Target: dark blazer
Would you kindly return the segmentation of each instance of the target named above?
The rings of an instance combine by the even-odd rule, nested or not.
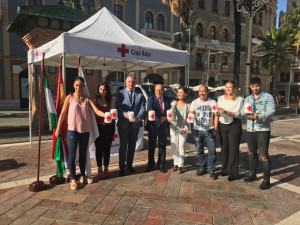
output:
[[[135,116],[139,118],[140,120],[138,124],[133,123],[133,126],[137,128],[142,126],[143,125],[142,121],[145,113],[145,98],[140,90],[136,89],[134,90],[135,92],[133,100],[131,104],[129,97],[127,88],[124,88],[118,92],[117,98],[117,102],[116,107],[118,111],[118,119],[117,126],[124,129],[128,127],[131,122],[129,122],[129,120],[125,118],[126,113],[129,111],[133,111]]]
[[[164,126],[166,133],[167,135],[169,132],[169,123],[170,122],[166,121],[162,124],[161,123],[161,116],[165,116],[166,118],[166,113],[171,107],[171,101],[169,97],[163,96],[164,106],[164,110],[162,114],[161,109],[159,102],[156,96],[154,94],[152,97],[151,95],[148,99],[147,109],[148,111],[153,110],[155,111],[155,121],[148,121],[146,126],[145,129],[149,132],[153,131],[157,131],[160,126]]]

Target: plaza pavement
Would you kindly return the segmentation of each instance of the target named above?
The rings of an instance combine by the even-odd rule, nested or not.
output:
[[[239,180],[228,182],[226,178],[219,176],[217,181],[210,180],[208,175],[201,177],[196,177],[197,161],[192,137],[189,136],[184,171],[183,175],[170,172],[163,174],[156,171],[145,173],[147,161],[147,137],[145,133],[145,141],[144,150],[136,152],[134,166],[137,171],[134,175],[127,173],[125,177],[118,177],[118,156],[111,157],[111,166],[112,178],[105,180],[99,180],[96,176],[93,184],[79,185],[78,191],[71,191],[68,183],[56,186],[51,186],[48,181],[49,177],[55,174],[56,164],[51,158],[51,141],[43,141],[41,145],[41,160],[40,179],[46,182],[47,189],[36,194],[28,191],[28,185],[36,179],[37,149],[37,142],[31,143],[4,144],[0,145],[0,224],[57,224],[144,224],[165,225],[204,224],[294,224],[300,224],[300,118],[278,117],[272,124],[270,151],[270,156],[272,167],[272,189],[262,191],[257,188],[261,182],[261,173],[259,176],[260,180],[247,184],[241,179],[247,175],[248,161],[245,131],[243,135],[240,156]],[[172,168],[172,157],[169,144],[167,150],[167,168]],[[218,158],[217,174],[220,174],[220,148],[217,147]],[[92,173],[96,175],[96,167],[95,160],[92,160]]]

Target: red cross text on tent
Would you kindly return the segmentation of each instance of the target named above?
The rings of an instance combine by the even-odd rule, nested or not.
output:
[[[121,44],[121,48],[118,48],[117,51],[121,53],[121,57],[125,57],[125,54],[128,53],[129,53],[129,49],[126,49],[126,48],[125,44]]]

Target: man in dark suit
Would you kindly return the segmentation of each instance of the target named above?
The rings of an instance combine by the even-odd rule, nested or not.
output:
[[[158,148],[159,148],[157,164],[160,172],[164,173],[167,171],[164,167],[166,155],[166,148],[167,136],[169,132],[169,122],[167,121],[167,117],[166,113],[168,109],[170,109],[171,105],[171,101],[167,96],[163,96],[164,90],[162,84],[157,84],[155,87],[155,95],[148,97],[147,111],[154,110],[155,112],[155,121],[148,121],[145,129],[148,131],[149,150],[148,151],[148,166],[146,171],[152,171],[155,163],[154,159],[155,149],[157,137],[158,137]]]
[[[119,156],[119,166],[120,170],[119,175],[124,177],[125,173],[125,162],[126,160],[127,171],[134,173],[136,171],[132,166],[136,145],[137,140],[140,127],[143,126],[142,120],[145,112],[145,99],[142,92],[136,88],[135,90],[136,81],[133,76],[129,75],[126,79],[126,88],[118,92],[117,98],[117,102],[116,106],[118,111],[119,118],[117,123],[120,141]],[[134,122],[129,122],[129,112],[134,112]]]

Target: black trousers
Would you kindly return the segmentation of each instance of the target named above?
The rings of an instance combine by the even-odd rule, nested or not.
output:
[[[268,159],[269,157],[268,152],[270,140],[270,131],[259,131],[255,132],[247,132],[247,143],[249,152],[252,153],[254,158],[257,158],[257,150],[258,150],[260,155],[267,158]]]
[[[103,124],[98,124],[99,137],[97,138],[95,142],[96,148],[96,157],[97,165],[98,167],[102,167],[102,161],[104,157],[104,166],[108,166],[109,165],[110,157],[110,150],[113,139],[115,132],[115,124],[109,124],[101,125]]]
[[[238,119],[234,118],[233,122],[230,124],[224,124],[220,123],[219,126],[219,130],[220,130],[219,134],[221,147],[222,167],[222,173],[228,174],[228,177],[235,178],[239,177],[238,176],[239,152],[239,148],[242,135],[242,127],[240,119]]]

